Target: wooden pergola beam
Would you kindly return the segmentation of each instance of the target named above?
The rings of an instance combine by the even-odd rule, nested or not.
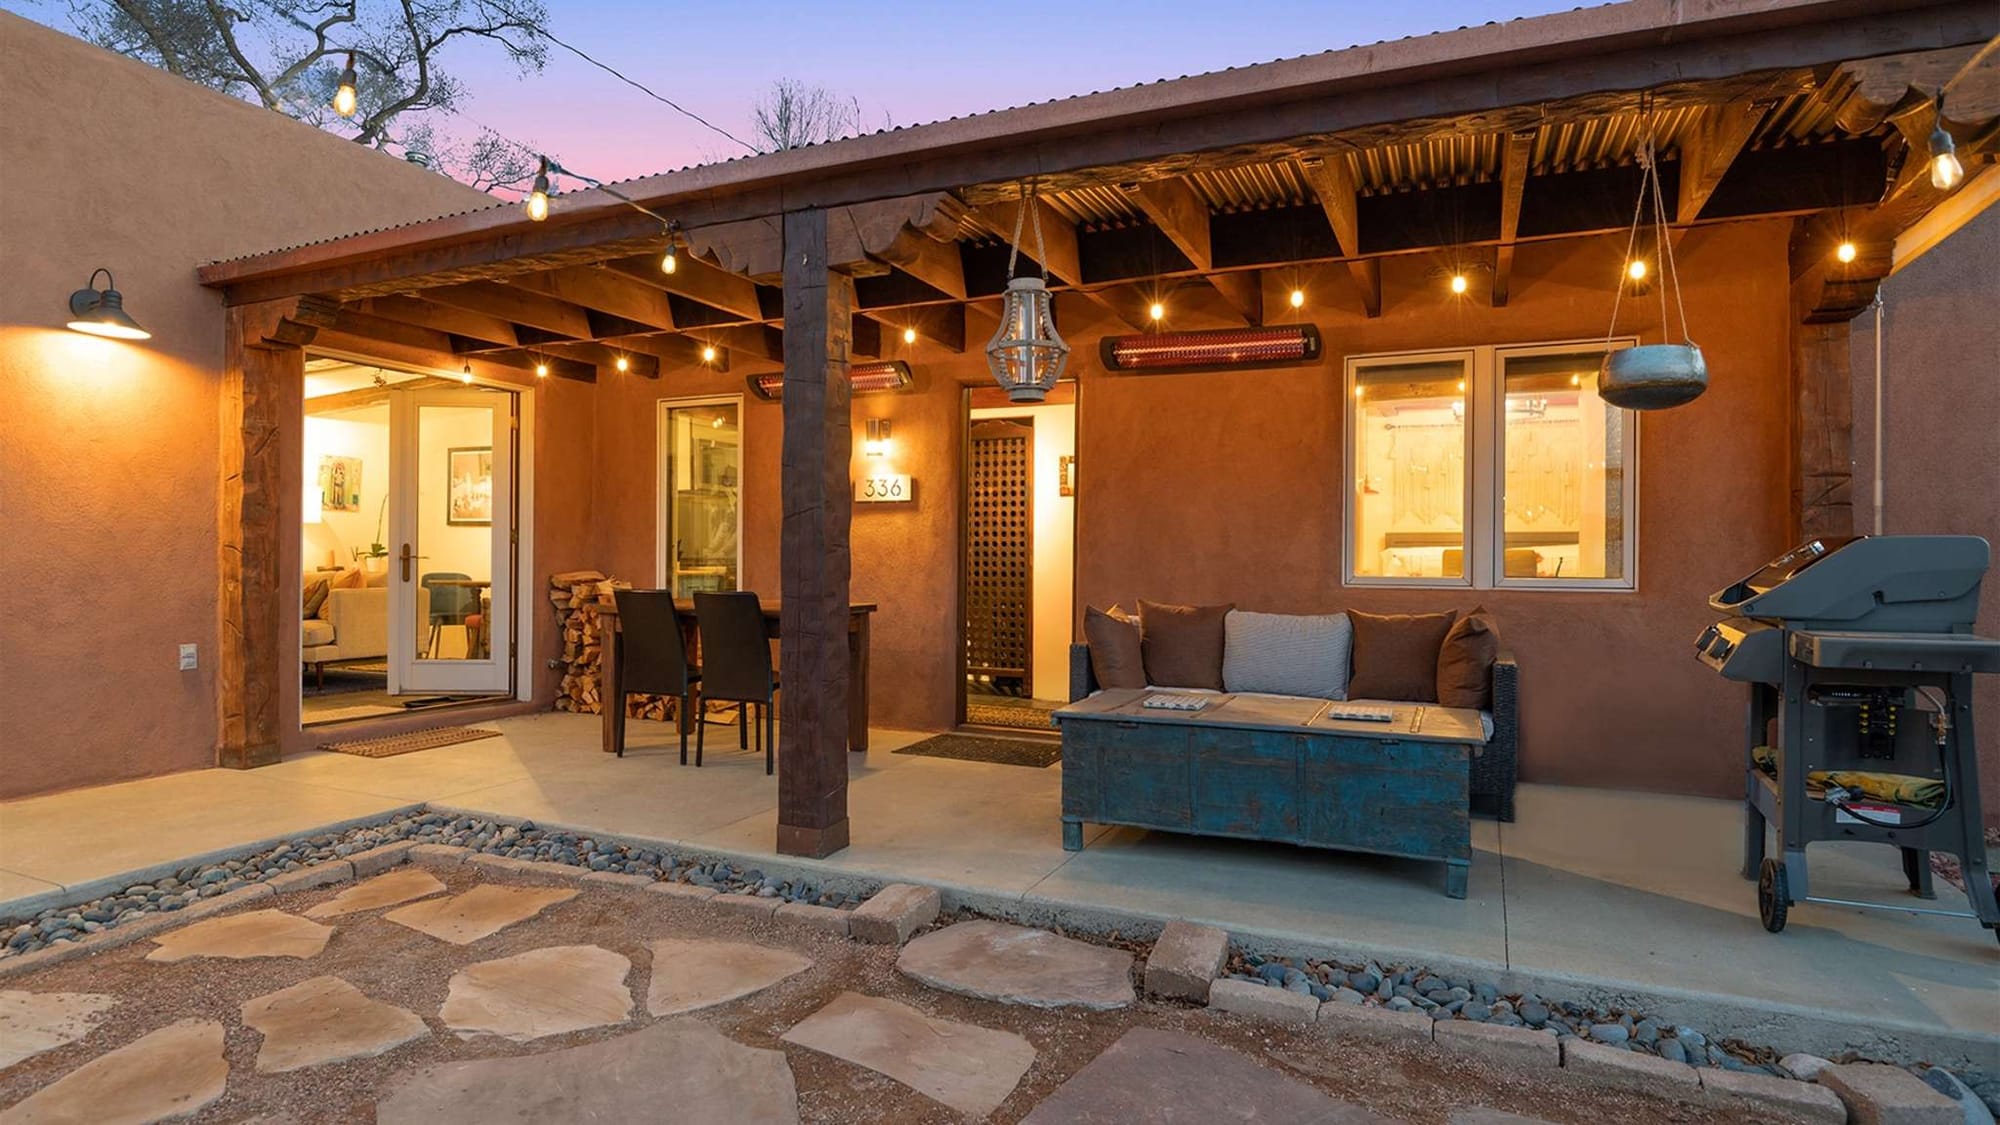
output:
[[[486,281],[477,281],[422,290],[425,300],[488,315],[572,339],[588,339],[595,335],[586,308],[520,286]]]
[[[1768,106],[1762,102],[1731,102],[1709,109],[1700,124],[1682,142],[1675,222],[1682,225],[1693,223],[1759,125]]]
[[[565,341],[550,343],[541,347],[540,351],[552,356],[574,360],[593,366],[601,374],[629,374],[653,380],[660,378],[660,360],[649,347],[642,347],[630,342],[621,344],[593,341]],[[619,359],[626,361],[627,369],[624,373],[616,370]]]
[[[502,346],[512,346],[520,342],[517,326],[509,320],[479,312],[428,301],[416,296],[393,295],[363,299],[354,306],[367,315]]]
[[[1307,182],[1312,188],[1326,216],[1342,255],[1349,259],[1349,270],[1359,292],[1364,313],[1370,319],[1381,315],[1381,288],[1379,263],[1373,259],[1360,258],[1358,195],[1353,171],[1345,152],[1303,157],[1298,163]]]
[[[1501,212],[1499,238],[1496,248],[1491,290],[1492,307],[1505,307],[1510,297],[1511,275],[1522,202],[1536,135],[1532,130],[1507,134],[1502,152],[1501,169]]]
[[[661,267],[661,256],[653,255],[619,258],[602,263],[605,268],[649,286],[707,305],[745,320],[761,320],[764,316],[756,285],[751,279],[707,262],[691,253],[680,253],[674,274],[666,274]]]
[[[892,313],[872,312],[865,315],[877,323],[889,342],[896,346],[904,346],[905,329],[915,329],[919,342],[929,342],[955,354],[962,354],[966,347],[966,325],[965,306],[953,303],[907,307]]]
[[[967,297],[963,260],[957,242],[942,241],[913,226],[906,225],[890,243],[871,257],[903,272],[946,295],[961,300]]]
[[[513,284],[576,305],[608,313],[653,329],[670,331],[676,328],[670,300],[664,290],[641,283],[615,271],[589,266],[556,269],[513,279]]]

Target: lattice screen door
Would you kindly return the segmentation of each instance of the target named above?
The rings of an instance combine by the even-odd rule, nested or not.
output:
[[[1031,420],[983,420],[971,425],[968,473],[968,522],[964,571],[966,616],[967,673],[974,676],[1027,679],[1032,662],[1032,467],[1033,430]]]

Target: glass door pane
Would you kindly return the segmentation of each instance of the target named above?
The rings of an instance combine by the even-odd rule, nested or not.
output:
[[[512,684],[507,649],[511,633],[513,515],[511,450],[512,394],[483,390],[410,392],[398,415],[402,470],[398,474],[396,583],[399,589],[400,670],[404,688],[419,691],[506,692]]]
[[[1348,521],[1352,575],[1356,577],[1463,580],[1467,572],[1467,417],[1469,358],[1455,357],[1361,363],[1352,367],[1349,438],[1351,505]]]
[[[741,402],[737,399],[661,404],[662,585],[681,598],[697,592],[733,591],[740,587]]]
[[[1627,463],[1629,412],[1607,405],[1596,392],[1603,350],[1594,348],[1554,354],[1501,354],[1500,365],[1504,399],[1501,448],[1503,475],[1503,579],[1592,580],[1624,581],[1629,576],[1631,544]]]

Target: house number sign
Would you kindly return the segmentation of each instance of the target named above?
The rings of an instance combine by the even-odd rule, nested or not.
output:
[[[868,476],[855,481],[854,501],[858,503],[900,503],[914,501],[914,481],[906,474]]]

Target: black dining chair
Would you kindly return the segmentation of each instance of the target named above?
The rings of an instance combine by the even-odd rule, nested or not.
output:
[[[429,635],[426,653],[434,659],[439,649],[442,628],[447,625],[468,626],[468,619],[479,613],[479,595],[477,590],[468,586],[438,585],[439,581],[468,581],[469,575],[456,572],[429,572],[421,575],[420,584],[429,594]],[[472,637],[468,627],[467,638],[467,656],[471,655]]]
[[[748,747],[752,729],[765,754],[767,775],[774,773],[775,722],[772,707],[779,684],[773,668],[763,609],[755,592],[693,594],[704,677],[702,699],[739,703],[739,744]],[[705,708],[697,715],[696,756],[700,762],[706,717]],[[761,708],[762,726],[755,726],[757,710]]]
[[[669,695],[679,700],[674,724],[679,728],[681,765],[687,764],[688,738],[685,717],[690,713],[692,686],[702,681],[701,671],[688,665],[685,639],[671,592],[616,589],[615,596],[620,625],[616,638],[618,667],[622,670],[622,694]],[[614,725],[617,756],[624,757],[626,719],[624,696],[605,703],[615,708]],[[695,765],[701,765],[698,751]]]

